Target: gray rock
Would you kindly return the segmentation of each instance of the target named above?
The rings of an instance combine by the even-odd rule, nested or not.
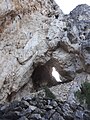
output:
[[[53,109],[48,111],[47,111],[44,116],[45,119],[50,119],[55,112],[55,110]]]
[[[31,119],[40,120],[41,119],[41,115],[39,114],[32,114],[31,117]]]
[[[37,101],[29,101],[30,105],[35,106],[37,105]]]
[[[70,107],[73,111],[77,111],[76,110],[78,107],[79,106],[75,103],[70,103]]]
[[[71,104],[72,103],[62,102],[58,101],[60,100],[54,100],[46,98],[41,98],[35,97],[31,99],[32,103],[34,101],[32,100],[37,101],[37,102],[36,106],[31,106],[30,104],[28,108],[24,107],[22,107],[22,100],[21,102],[19,101],[15,102],[13,101],[12,103],[8,104],[8,106],[12,106],[12,104],[15,106],[13,107],[9,107],[8,111],[4,109],[5,110],[0,111],[0,120],[9,120],[7,119],[14,120],[30,120],[28,119],[33,120],[75,120],[73,119],[78,120],[89,120],[90,116],[90,111],[86,109],[80,105],[79,105],[75,103]],[[38,102],[41,102],[43,105],[44,106],[45,104],[45,106],[42,110],[40,106],[37,107]],[[23,109],[18,110],[17,107],[17,105],[13,103],[19,103],[18,102],[20,103],[18,107]],[[52,107],[51,104],[52,100],[54,104],[55,102],[55,106],[54,107],[52,103]],[[7,106],[7,104],[4,105]],[[49,103],[50,105],[47,104]],[[56,104],[57,102],[57,106]],[[4,106],[3,104],[2,106]],[[16,111],[17,110],[19,111]]]
[[[25,106],[29,107],[29,103],[25,100],[23,101],[21,102],[23,102]]]
[[[3,118],[7,119],[16,120],[20,118],[20,115],[16,112],[11,111],[9,112],[8,113],[3,115]]]
[[[56,101],[52,100],[50,104],[51,105],[54,107],[57,107],[58,105]]]
[[[77,110],[75,114],[75,118],[77,118],[83,120],[83,116],[84,112],[79,110]]]
[[[53,116],[49,119],[52,120],[63,120],[65,119],[61,116],[60,115],[60,114],[56,112],[57,113],[53,114]]]
[[[47,111],[53,109],[53,106],[49,105],[45,105],[45,108]]]
[[[60,115],[63,115],[63,111],[62,111],[61,107],[58,106],[55,108],[56,112],[60,113]]]
[[[68,120],[75,119],[88,119],[89,113],[84,113],[84,109],[79,107],[78,105],[72,105],[56,102],[55,97],[62,101],[67,101],[71,103],[77,102],[76,98],[75,98],[74,94],[80,87],[83,82],[88,80],[90,83],[89,75],[90,77],[90,6],[83,4],[78,6],[73,10],[71,11],[69,15],[64,15],[63,13],[56,4],[53,0],[38,0],[40,1],[31,0],[31,2],[25,1],[14,1],[8,0],[7,5],[9,7],[6,7],[6,1],[0,0],[0,59],[1,57],[0,64],[0,102],[8,102],[13,101],[8,105],[0,106],[0,119],[4,119],[3,116],[7,119],[19,119],[19,117],[25,117],[28,119],[40,119],[45,118],[42,116],[47,116],[45,119],[48,119],[48,117],[52,117],[49,119],[64,119]],[[45,96],[45,92],[41,89],[45,86],[50,86],[51,93],[47,95],[48,99],[43,99],[43,96]],[[55,67],[59,74],[60,82],[56,82],[58,81],[52,75],[52,67]],[[37,66],[41,65],[41,69],[36,70]],[[38,90],[41,90],[41,92],[34,92]],[[22,100],[21,100],[22,96],[26,96]],[[29,98],[27,96],[35,96]],[[34,115],[33,118],[31,118],[31,115]],[[20,101],[14,101],[19,99]],[[53,115],[53,110],[55,112]],[[34,74],[35,69],[36,73]]]
[[[29,120],[24,116],[18,119],[19,120]]]
[[[90,54],[88,53],[86,53],[85,56],[85,71],[90,74]],[[90,47],[89,48],[90,50]]]
[[[47,120],[49,119],[41,118],[41,120]]]
[[[90,115],[86,114],[84,114],[83,117],[84,120],[90,120]]]
[[[30,105],[29,107],[31,110],[32,111],[33,111],[38,107]]]
[[[28,102],[32,100],[33,99],[29,96],[25,96],[27,97],[24,97],[20,100],[24,100]]]
[[[70,12],[70,14],[71,18],[75,20],[76,21],[81,20],[85,20],[83,19],[87,20],[88,20],[88,19],[90,16],[89,12],[90,14],[90,7],[88,5],[84,4],[81,5],[77,6],[74,10]],[[81,19],[78,17],[82,16]],[[88,15],[87,16],[87,17],[84,16]],[[83,13],[84,13],[84,14],[83,15]]]
[[[26,117],[31,115],[31,111],[32,112],[30,108],[28,108],[26,109],[20,112],[22,113],[18,114],[22,117],[22,116],[26,116]]]
[[[2,56],[2,60],[0,63],[1,68],[0,71],[0,84],[0,89],[2,89],[0,93],[0,101],[3,101],[18,98],[19,99],[23,96],[27,96],[30,92],[32,89],[33,84],[32,86],[31,80],[30,78],[34,69],[33,64],[33,62],[38,63],[38,60],[43,62],[45,61],[45,57],[44,53],[47,52],[48,48],[48,44],[46,39],[50,25],[52,21],[56,21],[56,17],[58,13],[59,15],[59,19],[63,19],[63,13],[55,2],[43,0],[44,1],[37,1],[37,2],[32,0],[30,3],[25,1],[23,5],[23,3],[24,2],[20,1],[20,6],[22,6],[22,11],[21,9],[17,7],[17,3],[13,1],[8,1],[7,6],[9,6],[9,8],[5,7],[6,3],[5,1],[1,0],[0,5],[1,10],[0,19],[0,56]],[[51,35],[51,30],[50,29],[50,36],[55,35],[53,30]],[[14,98],[12,97],[12,93],[16,93],[16,95]],[[58,29],[58,25],[55,29],[59,33]],[[10,21],[9,21],[5,19],[10,18]],[[60,24],[61,28],[62,26],[62,21]],[[8,27],[6,27],[8,22],[9,22]],[[44,60],[42,57],[40,56],[44,56]],[[35,10],[34,12],[34,8],[35,6]],[[32,5],[33,3],[34,7]],[[23,87],[24,91],[22,89]]]
[[[73,119],[73,110],[71,109],[69,104],[67,103],[66,102],[63,106],[62,111],[63,109],[63,114],[64,118],[69,119],[67,120]]]

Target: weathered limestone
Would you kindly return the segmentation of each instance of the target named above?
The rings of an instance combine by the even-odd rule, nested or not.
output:
[[[75,83],[78,79],[80,75],[89,76],[90,74],[90,46],[86,47],[82,47],[82,42],[87,40],[90,41],[89,37],[90,29],[90,7],[87,5],[82,5],[75,8],[70,14],[71,15],[66,15],[64,16],[63,12],[62,12],[53,0],[25,0],[21,1],[15,0],[1,0],[0,3],[0,102],[5,101],[9,98],[13,98],[17,99],[23,96],[27,96],[31,91],[33,86],[32,85],[32,81],[31,76],[34,70],[37,66],[39,62],[43,62],[41,63],[44,64],[52,58],[56,58],[59,61],[61,73],[60,74],[63,79],[69,80],[69,78],[61,74],[63,71],[69,75],[72,79],[72,83],[65,83],[59,86],[56,91],[58,95],[57,96],[63,100],[64,100],[64,95],[66,100],[72,92],[73,95],[71,88],[75,87],[76,89],[74,81]],[[77,13],[78,9],[80,9],[81,13]],[[83,10],[85,10],[85,14],[83,16]],[[52,88],[54,92],[56,87]],[[60,93],[58,94],[57,90],[58,91],[59,89]],[[70,96],[70,100],[71,98],[73,99],[74,98]],[[81,8],[83,7],[84,9]]]

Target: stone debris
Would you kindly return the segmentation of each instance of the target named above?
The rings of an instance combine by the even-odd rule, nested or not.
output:
[[[0,120],[90,120],[90,111],[86,109],[80,105],[76,104],[77,103],[72,104],[65,101],[63,102],[56,99],[47,98],[43,97],[42,98],[39,96],[35,97],[35,96],[29,99],[29,96],[28,99],[22,98],[22,100],[20,101],[13,101],[8,104],[0,104]],[[34,101],[37,104],[33,105]],[[28,106],[27,104],[28,102]]]

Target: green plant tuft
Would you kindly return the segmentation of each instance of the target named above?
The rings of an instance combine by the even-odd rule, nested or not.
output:
[[[87,104],[87,108],[90,109],[90,83],[88,82],[83,82],[85,83],[81,84],[81,88],[80,89],[82,90],[78,90],[75,94],[75,95],[81,104],[85,104],[83,103]]]
[[[47,98],[56,99],[56,97],[50,90],[47,86],[44,87],[45,93]]]

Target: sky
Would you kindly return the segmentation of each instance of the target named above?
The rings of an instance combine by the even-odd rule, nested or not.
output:
[[[82,4],[86,4],[90,6],[90,0],[55,0],[58,5],[59,5],[61,10],[62,10],[64,14],[69,14],[71,10],[72,11],[77,5]]]

